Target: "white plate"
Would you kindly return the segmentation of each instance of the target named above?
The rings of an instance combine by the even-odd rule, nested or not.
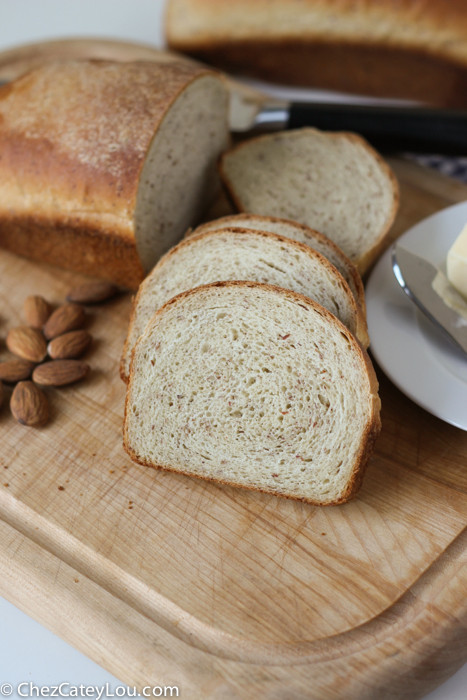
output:
[[[467,357],[444,337],[441,331],[434,327],[419,311],[399,286],[392,272],[391,251],[387,250],[377,263],[370,276],[366,287],[368,324],[371,341],[371,352],[382,369],[398,388],[416,403],[437,417],[457,427],[467,431]],[[440,211],[422,221],[409,230],[399,239],[407,250],[422,256],[443,270],[448,250],[467,222],[467,201]]]

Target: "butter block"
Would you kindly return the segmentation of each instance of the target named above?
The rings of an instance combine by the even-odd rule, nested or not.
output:
[[[463,296],[467,298],[467,223],[449,250],[447,256],[447,277],[450,282]]]

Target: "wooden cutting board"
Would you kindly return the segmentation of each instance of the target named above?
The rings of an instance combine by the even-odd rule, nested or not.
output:
[[[83,384],[47,392],[54,412],[50,424],[41,430],[19,426],[4,407],[1,414],[0,545],[0,593],[128,684],[139,686],[179,686],[180,697],[192,700],[281,699],[321,699],[418,698],[442,682],[467,659],[467,434],[438,420],[409,401],[380,373],[383,429],[358,498],[340,507],[319,508],[267,495],[220,486],[133,464],[123,451],[121,435],[124,387],[118,376],[119,358],[128,320],[130,299],[125,296],[89,312],[89,327],[96,340],[89,358],[93,371]],[[20,321],[23,298],[35,292],[58,304],[77,277],[0,251],[1,335]],[[428,214],[467,197],[467,187],[403,161],[392,161],[402,186],[402,205],[394,230],[394,237]],[[218,203],[218,215],[226,205]]]

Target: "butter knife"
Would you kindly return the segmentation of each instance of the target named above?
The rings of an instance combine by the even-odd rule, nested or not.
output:
[[[454,310],[447,306],[443,300],[433,288],[433,282],[438,273],[437,268],[425,259],[407,250],[401,245],[396,243],[392,250],[392,267],[396,280],[407,295],[427,317],[445,333],[451,341],[467,355],[467,320]]]

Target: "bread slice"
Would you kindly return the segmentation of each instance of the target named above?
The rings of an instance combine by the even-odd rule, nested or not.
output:
[[[135,299],[121,362],[121,374],[124,381],[128,379],[131,354],[133,348],[155,311],[171,298],[184,291],[204,284],[226,280],[245,280],[274,284],[303,294],[314,299],[337,316],[359,339],[365,347],[369,344],[366,322],[346,282],[330,262],[320,254],[307,246],[275,234],[244,229],[226,230],[197,235],[183,241],[162,258],[142,284]]]
[[[340,132],[329,133],[309,128],[303,129],[260,136],[240,144],[225,153],[221,159],[220,170],[223,181],[235,205],[240,211],[287,218],[300,222],[320,231],[336,243],[358,268],[363,275],[381,251],[397,211],[399,195],[397,181],[390,168],[373,148],[362,138],[355,134]]]
[[[225,228],[239,227],[275,233],[305,244],[316,250],[327,258],[337,269],[345,279],[365,315],[366,307],[364,288],[361,277],[356,267],[336,244],[327,237],[315,230],[309,227],[290,220],[267,216],[240,213],[235,215],[230,215],[202,224],[194,229],[190,229],[185,236],[189,236],[213,230],[221,230]]]
[[[135,289],[161,255],[181,238],[186,228],[199,220],[202,210],[216,191],[218,155],[229,143],[227,116],[228,94],[222,77],[214,71],[176,62],[161,64],[150,61],[123,62],[101,61],[66,61],[49,63],[0,88],[0,246],[35,259],[111,280],[123,286]]]
[[[377,380],[367,354],[345,326],[319,304],[302,295],[274,286],[248,282],[225,282],[199,287],[173,298],[155,314],[135,347],[126,398],[124,428],[124,447],[132,459],[144,465],[165,468],[193,476],[298,499],[317,505],[342,504],[357,492],[380,425]]]

